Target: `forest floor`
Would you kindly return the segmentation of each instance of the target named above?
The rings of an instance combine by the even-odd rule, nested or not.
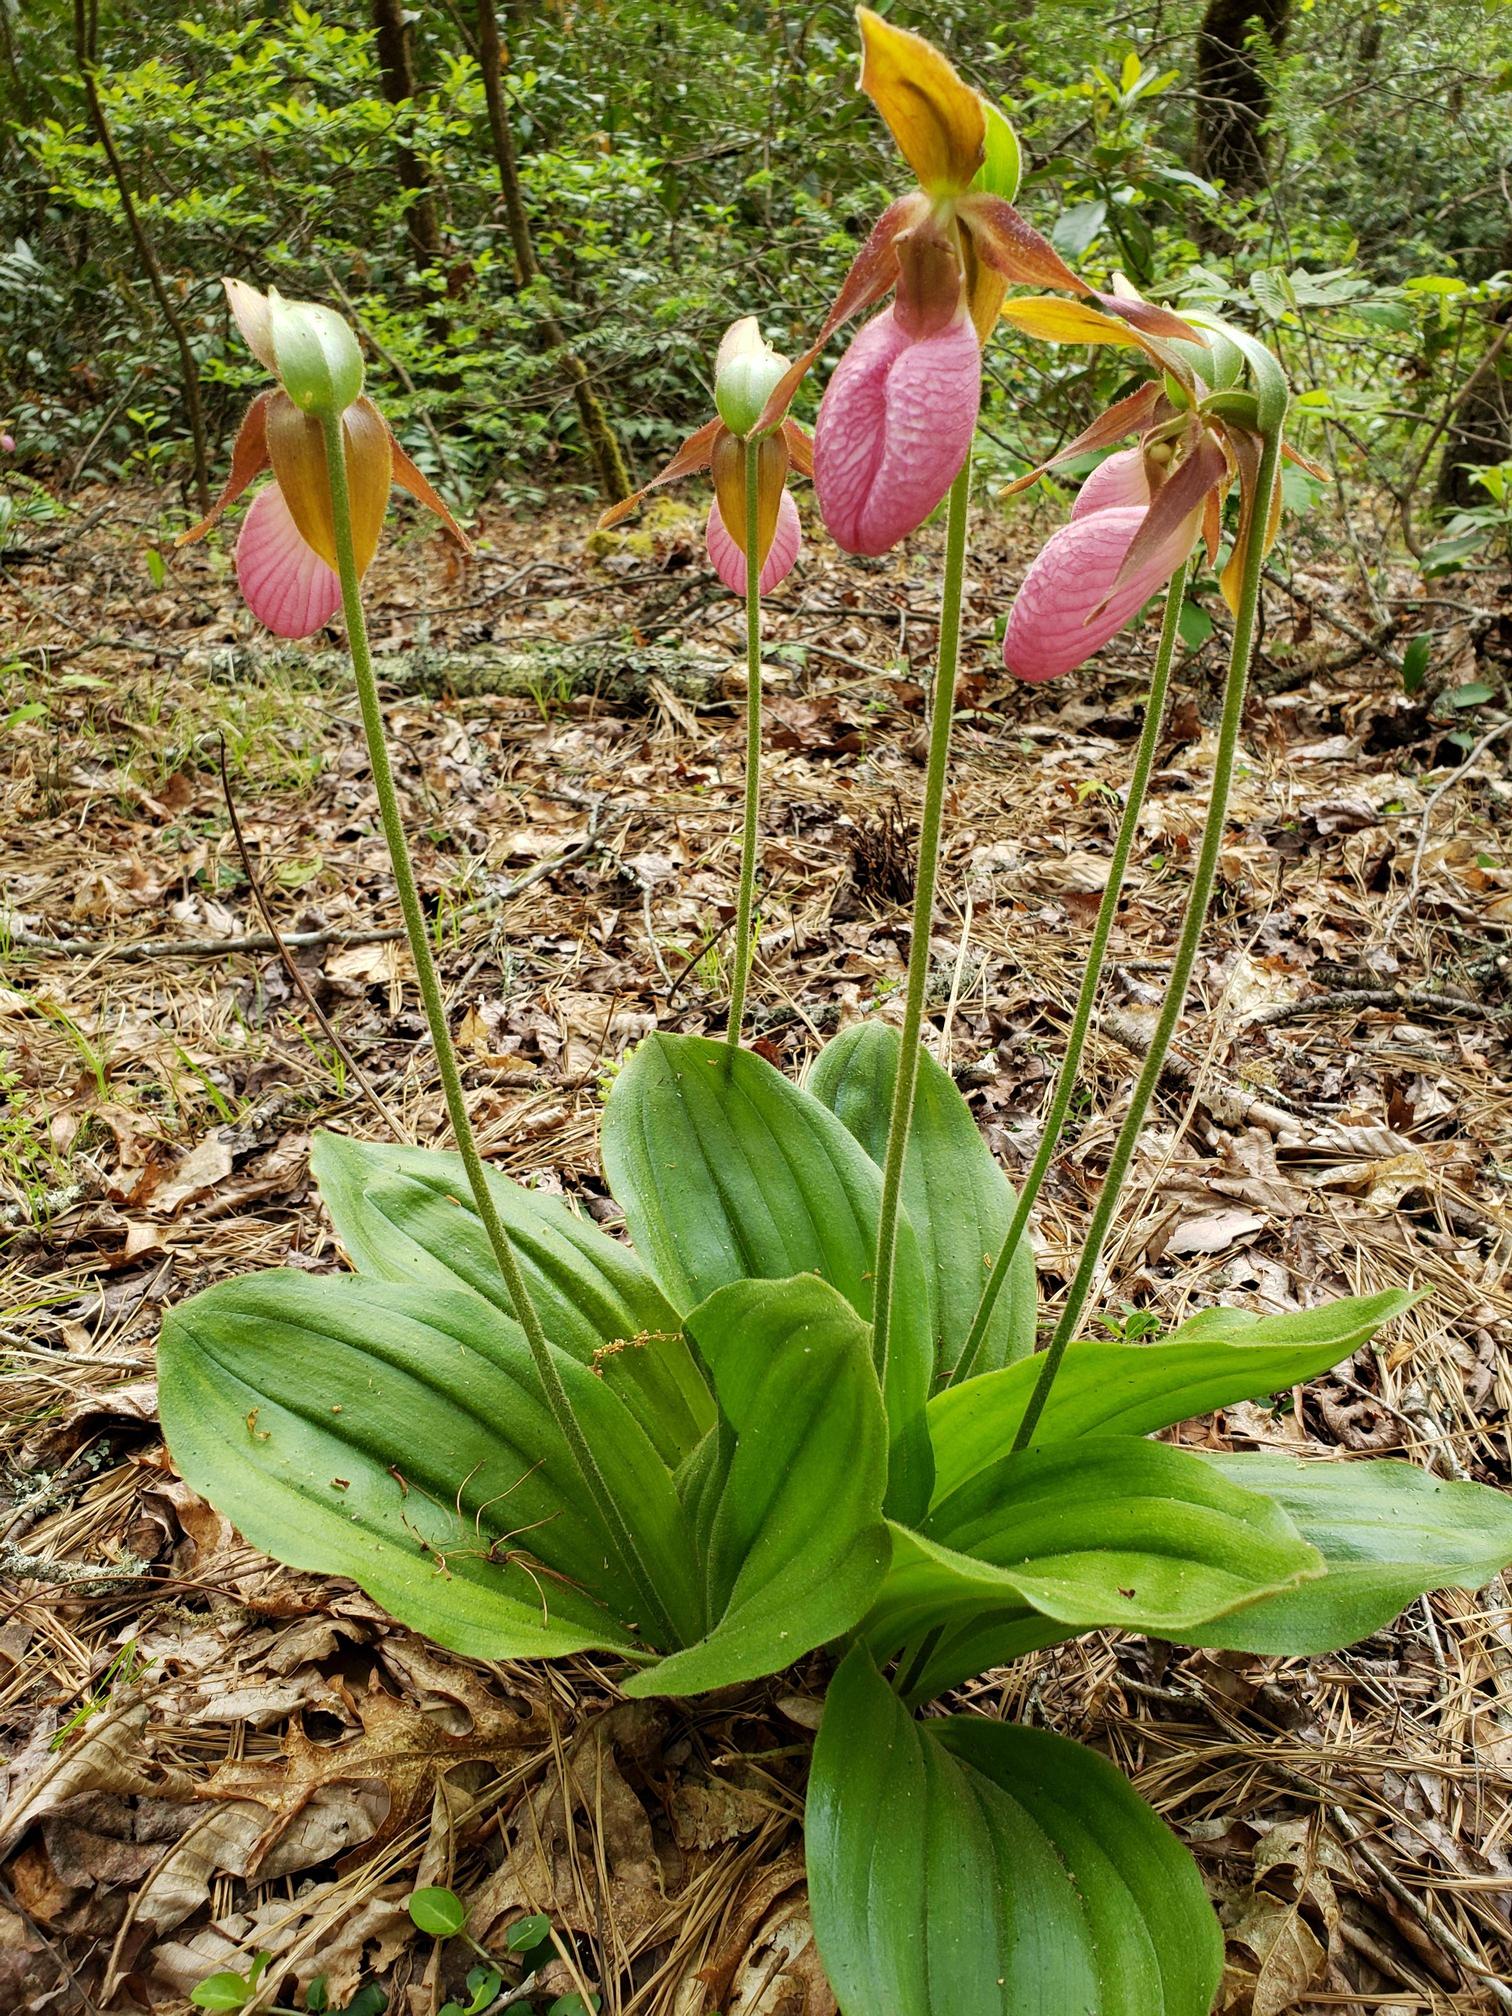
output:
[[[348,672],[334,648],[274,650],[236,605],[226,540],[159,567],[167,504],[120,490],[83,496],[6,558],[0,1112],[4,1214],[0,1522],[0,2010],[178,2009],[201,1977],[271,1951],[264,1995],[325,1977],[333,2005],[376,1978],[396,2011],[429,2016],[473,1957],[415,1932],[403,1902],[417,1884],[454,1884],[490,1952],[524,1913],[547,1913],[563,1947],[539,1993],[597,1990],[610,2016],[821,2016],[832,2009],[806,1928],[798,1821],[820,1666],[693,1703],[622,1703],[605,1662],[493,1666],[438,1653],[354,1589],[270,1564],[176,1477],[156,1427],[152,1353],[162,1312],[209,1282],[256,1267],[342,1264],[307,1173],[312,1129],[442,1140],[443,1106],[400,936]],[[1272,1406],[1235,1406],[1184,1434],[1200,1446],[1401,1454],[1442,1474],[1512,1484],[1509,753],[1504,715],[1444,698],[1473,680],[1501,686],[1512,658],[1512,583],[1486,572],[1434,588],[1439,604],[1386,636],[1331,528],[1304,526],[1273,594],[1206,955],[1111,1249],[1110,1322],[1148,1311],[1164,1326],[1217,1299],[1272,1311],[1406,1282],[1426,1297],[1356,1360]],[[478,557],[464,570],[406,518],[370,577],[391,732],[482,1144],[499,1166],[607,1217],[595,1144],[604,1089],[624,1051],[653,1026],[721,1030],[741,776],[740,616],[704,568],[699,517],[676,507],[593,555],[578,507],[483,517]],[[1193,1847],[1229,1932],[1225,2010],[1471,2012],[1512,2006],[1512,1610],[1497,1588],[1425,1600],[1361,1646],[1307,1663],[1203,1652],[1098,1634],[975,1682],[970,1704],[1074,1734],[1112,1755]],[[985,514],[974,547],[931,1032],[1011,1178],[1027,1166],[1077,982],[1138,722],[1152,633],[1121,637],[1089,675],[1030,690],[1004,677],[993,641],[1029,532]],[[766,1054],[795,1072],[840,1023],[898,1005],[934,624],[936,542],[927,534],[898,557],[844,566],[821,540],[770,604],[758,1029]],[[1208,774],[1222,625],[1181,667],[1079,1102],[1034,1225],[1043,1302],[1064,1287],[1168,958]],[[1426,621],[1436,626],[1429,682],[1409,697],[1392,658]],[[293,952],[270,950],[248,872]]]

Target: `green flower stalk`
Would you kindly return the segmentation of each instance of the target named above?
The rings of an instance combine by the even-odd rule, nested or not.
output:
[[[659,473],[639,491],[600,516],[599,530],[609,529],[631,513],[650,491],[708,468],[715,488],[705,535],[709,557],[724,584],[745,602],[747,674],[746,741],[741,860],[737,897],[735,970],[728,1015],[727,1042],[739,1046],[752,961],[754,900],[759,840],[761,701],[761,600],[788,575],[801,547],[801,526],[787,483],[790,469],[812,475],[812,440],[773,398],[790,366],[762,337],[754,316],[731,324],[720,344],[714,371],[716,417],[690,435]]]
[[[1279,413],[1262,435],[1252,501],[1237,543],[1242,571],[1208,810],[1178,942],[1155,1030],[1114,1147],[1077,1267],[1013,1445],[1015,1450],[1027,1448],[1090,1296],[1127,1173],[1182,1012],[1206,920],[1217,870],[1254,643],[1264,557],[1271,529],[1271,505],[1277,486],[1286,391],[1282,380]]]
[[[1188,570],[1185,563],[1178,568],[1168,586],[1161,634],[1123,811],[1109,863],[1109,873],[1096,918],[1061,1065],[1035,1156],[1021,1187],[1013,1217],[981,1297],[960,1358],[949,1383],[960,1383],[973,1375],[1014,1256],[1055,1155],[1072,1101],[1106,954],[1121,896],[1127,868],[1164,721],[1166,700]]]

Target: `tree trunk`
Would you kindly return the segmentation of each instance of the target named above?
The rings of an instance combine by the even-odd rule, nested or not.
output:
[[[75,47],[90,115],[114,180],[141,266],[173,337],[180,359],[184,396],[193,442],[196,487],[200,511],[208,512],[211,496],[206,441],[198,369],[183,320],[172,300],[153,247],[142,224],[97,85],[95,62],[95,21],[92,0],[74,0]]]
[[[416,101],[417,93],[408,14],[402,0],[373,0],[372,15],[376,36],[376,49],[384,96],[391,105],[402,108]],[[416,264],[422,268],[434,263],[440,255],[442,240],[435,193],[423,164],[409,145],[401,143],[395,148],[399,180],[413,198],[406,212],[406,223]]]
[[[1271,108],[1265,62],[1283,46],[1289,24],[1291,0],[1209,0],[1197,33],[1198,137],[1198,170],[1208,179],[1222,182],[1230,193],[1244,193],[1263,186],[1266,178],[1266,124]]]
[[[1446,433],[1436,481],[1435,498],[1440,508],[1461,510],[1488,503],[1488,493],[1475,479],[1475,471],[1512,459],[1512,300],[1509,296],[1493,310],[1488,322],[1489,344],[1458,395]],[[1506,251],[1512,257],[1511,242]]]
[[[518,276],[522,285],[544,282],[545,276],[536,255],[522,196],[502,76],[503,57],[494,0],[477,0],[478,50],[495,153]],[[541,315],[541,334],[554,350],[570,382],[580,420],[597,468],[601,492],[608,503],[620,502],[631,494],[631,485],[621,451],[583,363],[568,346],[566,333],[549,300]]]

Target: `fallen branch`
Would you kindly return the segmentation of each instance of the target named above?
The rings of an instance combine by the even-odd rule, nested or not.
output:
[[[1313,1015],[1367,1009],[1400,1010],[1418,1008],[1443,1015],[1464,1015],[1498,1021],[1512,1013],[1508,1008],[1484,1004],[1466,996],[1413,987],[1367,988],[1362,987],[1337,990],[1261,1009],[1246,1019],[1246,1028],[1266,1028],[1308,1018]]]

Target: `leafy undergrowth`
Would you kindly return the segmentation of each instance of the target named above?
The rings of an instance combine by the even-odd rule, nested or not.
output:
[[[318,1976],[333,2008],[374,1983],[415,2016],[468,1997],[476,1950],[417,1930],[406,1900],[430,1885],[462,1895],[470,1938],[503,1963],[511,1925],[544,1915],[553,1930],[528,2006],[576,1995],[626,2016],[819,2016],[833,2008],[808,1933],[797,1830],[821,1667],[687,1704],[618,1702],[609,1665],[485,1666],[428,1649],[353,1590],[269,1564],[172,1475],[154,1425],[153,1346],[162,1310],[210,1281],[260,1265],[339,1266],[307,1181],[313,1127],[436,1142],[443,1110],[399,936],[348,677],[335,651],[273,651],[234,610],[225,554],[193,553],[162,578],[163,500],[123,494],[75,499],[67,553],[40,536],[0,586],[9,636],[0,1162],[7,1227],[0,1696],[9,1774],[0,1826],[0,2005],[179,2009],[197,1982],[271,1954],[257,1992],[295,2005]],[[1205,1448],[1404,1453],[1438,1473],[1509,1484],[1507,935],[1512,913],[1502,696],[1512,633],[1507,584],[1488,574],[1383,630],[1320,526],[1305,528],[1273,603],[1200,985],[1115,1238],[1105,1323],[1138,1337],[1216,1299],[1272,1310],[1406,1282],[1430,1292],[1377,1346],[1273,1408],[1231,1407],[1199,1430]],[[485,522],[479,559],[458,573],[430,541],[396,541],[375,570],[374,634],[395,678],[389,715],[480,1135],[497,1164],[611,1222],[594,1157],[601,1096],[630,1046],[651,1028],[722,1028],[740,784],[739,610],[709,582],[696,519],[678,510],[589,556],[579,510]],[[1194,1847],[1229,1930],[1226,2010],[1489,2010],[1507,2006],[1512,1629],[1503,1589],[1434,1597],[1358,1648],[1307,1664],[1093,1637],[973,1683],[967,1705],[1065,1731],[1109,1752]],[[1028,1163],[1107,858],[1151,641],[1132,632],[1087,677],[1031,692],[1002,677],[993,641],[1027,541],[988,510],[976,538],[931,1030],[1011,1176]],[[837,1026],[898,993],[934,609],[930,537],[900,558],[843,569],[821,542],[772,603],[758,1029],[768,1056],[795,1070]],[[1037,1215],[1042,1297],[1064,1285],[1159,984],[1200,814],[1216,637],[1188,655],[1144,822],[1083,1098]],[[1428,679],[1409,696],[1394,661],[1433,622]],[[247,863],[292,954],[268,950]],[[248,857],[228,824],[220,743]]]

